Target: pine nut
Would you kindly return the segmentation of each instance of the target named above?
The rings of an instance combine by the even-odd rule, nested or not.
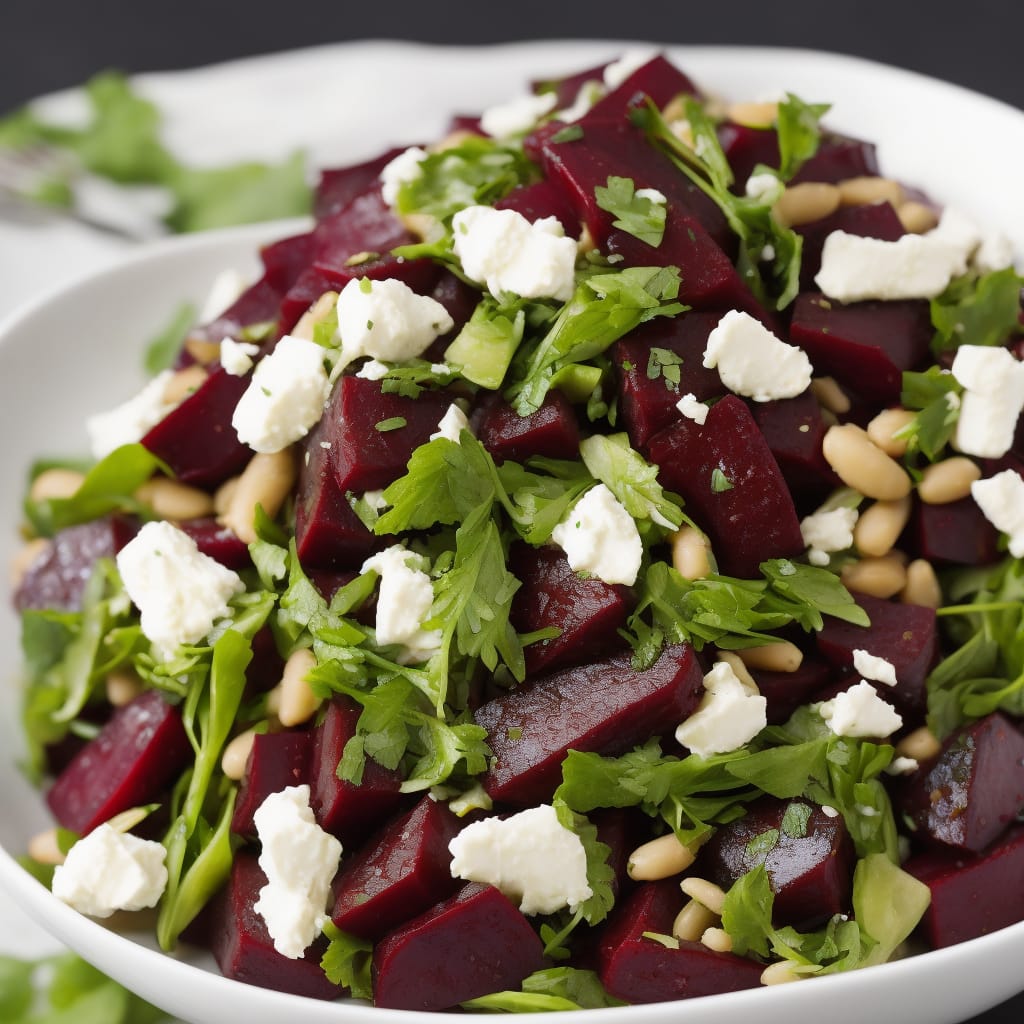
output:
[[[316,665],[316,658],[309,649],[301,648],[288,657],[281,681],[279,719],[284,727],[292,727],[308,721],[317,712],[322,700],[314,694],[305,678]]]
[[[675,120],[685,117],[686,111],[686,99],[682,94],[672,97],[662,109],[662,116],[666,122],[670,123]]]
[[[719,918],[700,902],[691,899],[683,907],[675,918],[672,929],[672,935],[681,941],[698,942],[706,930],[718,923]]]
[[[691,866],[695,858],[694,850],[680,842],[674,833],[669,833],[643,844],[635,849],[628,859],[627,870],[629,876],[635,880],[659,880],[681,873]]]
[[[476,134],[464,129],[454,129],[443,138],[428,147],[428,151],[432,153],[443,152],[450,149],[459,147],[468,140],[478,138]]]
[[[219,516],[223,516],[229,509],[233,496],[237,489],[240,477],[236,476],[228,479],[216,490],[213,497],[215,513]]]
[[[899,207],[903,200],[903,189],[899,182],[879,176],[861,176],[838,182],[842,205],[864,205],[888,202],[895,208]]]
[[[762,102],[751,102],[735,102],[728,105],[726,112],[727,119],[743,126],[754,128],[770,128],[778,118],[778,103],[766,101]]]
[[[903,737],[895,745],[895,751],[898,756],[911,758],[923,763],[937,756],[941,749],[941,744],[938,739],[926,726],[922,726]]]
[[[840,199],[839,189],[835,185],[821,182],[806,182],[787,187],[772,209],[772,214],[777,223],[784,227],[798,226],[818,220],[833,213],[839,207]]]
[[[896,212],[903,227],[907,232],[915,234],[923,234],[935,228],[938,223],[938,215],[932,208],[918,201],[909,201],[899,205]]]
[[[269,518],[274,518],[294,485],[297,475],[297,468],[292,448],[276,453],[256,453],[239,478],[231,496],[227,511],[221,517],[221,522],[233,530],[242,541],[248,544],[256,540],[254,518],[256,506],[260,505]]]
[[[29,857],[37,863],[45,865],[58,866],[65,862],[66,855],[60,850],[56,828],[51,828],[32,837],[27,844],[27,852]]]
[[[925,468],[917,488],[920,499],[927,504],[945,504],[960,500],[970,495],[972,483],[981,478],[981,468],[970,459],[964,456],[954,456],[933,464]]]
[[[114,707],[122,707],[128,704],[143,692],[143,684],[136,674],[128,670],[114,670],[107,675],[104,681],[106,697],[109,703]]]
[[[822,450],[825,459],[846,485],[853,488],[865,496],[879,500],[897,500],[909,494],[911,489],[911,479],[902,467],[871,441],[867,433],[855,424],[848,423],[830,427],[823,440]]]
[[[335,308],[339,294],[334,291],[329,291],[322,294],[303,314],[290,332],[290,336],[312,341],[316,325],[326,319]]]
[[[704,578],[710,574],[709,545],[705,535],[694,527],[685,526],[672,535],[671,542],[673,566],[684,579],[693,580]]]
[[[737,650],[735,654],[748,668],[779,672],[794,672],[802,665],[803,653],[796,645],[789,641],[779,642]]]
[[[200,489],[163,476],[156,476],[142,484],[135,492],[135,497],[144,504],[148,505],[159,518],[171,521],[182,521],[211,515],[215,509],[213,497]]]
[[[762,985],[768,986],[804,980],[807,976],[794,971],[791,961],[778,961],[765,967],[760,978]]]
[[[12,558],[10,565],[10,577],[12,588],[17,589],[22,583],[33,564],[49,550],[51,542],[45,538],[35,538],[25,543]]]
[[[71,469],[61,468],[52,468],[43,471],[33,480],[29,490],[29,500],[33,502],[40,502],[45,500],[69,498],[77,492],[85,478],[83,473]]]
[[[225,746],[221,760],[221,767],[225,776],[234,781],[240,781],[245,775],[250,754],[252,750],[256,734],[255,729],[249,729],[237,735]]]
[[[849,412],[852,402],[835,379],[831,377],[812,378],[811,385],[811,390],[819,405],[833,413],[839,415]]]
[[[692,126],[687,118],[677,118],[668,122],[669,129],[679,142],[691,149],[695,149],[695,140],[693,135]]]
[[[923,559],[916,559],[907,566],[907,582],[900,595],[901,603],[913,604],[934,609],[940,607],[943,601],[942,591],[934,569],[929,562]]]
[[[176,405],[188,398],[198,390],[205,381],[208,375],[204,366],[197,364],[193,365],[179,371],[169,379],[163,393],[163,401],[169,405]]]
[[[199,365],[210,365],[218,362],[220,358],[220,343],[196,338],[188,338],[183,345],[185,349]]]
[[[682,880],[680,887],[683,893],[700,903],[713,913],[720,917],[724,905],[725,893],[719,886],[708,880],[697,877],[689,877]]]
[[[732,940],[728,933],[721,928],[713,927],[707,928],[701,937],[701,943],[711,950],[724,953],[730,953],[733,947]]]
[[[893,597],[903,589],[906,583],[905,557],[902,552],[894,550],[880,557],[869,557],[844,565],[840,573],[841,582],[849,589],[882,599]]]
[[[892,549],[909,520],[912,504],[910,495],[895,501],[882,501],[876,502],[864,511],[859,517],[853,532],[855,546],[862,555],[877,557],[884,556]]]
[[[915,413],[900,407],[895,407],[881,411],[868,423],[866,431],[870,440],[886,454],[894,458],[901,458],[907,452],[908,440],[896,437],[894,435],[908,425],[915,417]]]
[[[716,661],[728,663],[742,686],[753,696],[759,695],[759,689],[756,682],[743,661],[735,651],[720,650],[716,656]]]

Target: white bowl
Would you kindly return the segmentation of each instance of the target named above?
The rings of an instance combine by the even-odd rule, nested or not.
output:
[[[281,229],[265,225],[166,241],[30,307],[0,326],[0,436],[5,440],[0,472],[0,558],[8,563],[15,549],[25,471],[35,456],[84,450],[82,423],[85,415],[115,404],[140,386],[140,350],[182,299],[200,300],[216,271],[228,266],[256,271],[255,245],[281,234]],[[1024,191],[1019,186],[1020,153],[1024,152],[1024,115],[1006,105],[918,75],[847,57],[803,51],[671,47],[668,52],[703,88],[738,100],[792,90],[808,100],[833,102],[830,125],[877,142],[884,172],[925,187],[936,199],[960,206],[982,224],[1009,232],[1019,246],[1024,242]],[[18,626],[6,601],[0,616],[0,789],[4,794],[0,828],[0,885],[38,922],[94,964],[157,1005],[196,1024],[243,1020],[250,1024],[380,1023],[384,1012],[360,1005],[326,1004],[254,988],[221,978],[209,957],[172,957],[159,953],[145,933],[117,933],[70,910],[21,870],[13,858],[32,835],[51,824],[39,795],[15,767],[22,745],[17,722]],[[750,1020],[828,1019],[833,1023],[899,1019],[904,1024],[955,1022],[995,1005],[1022,988],[1024,923],[958,946],[860,972],[804,983],[675,1003],[553,1016],[559,1020],[652,1024],[691,1016],[707,1024],[745,1024]],[[438,133],[448,112],[516,94],[529,76],[572,70],[612,56],[621,48],[609,43],[553,43],[512,46],[483,51],[374,46],[376,73],[411,76],[439,106],[420,137]],[[409,134],[386,135],[403,123],[396,107],[396,119],[380,113],[379,143],[411,141]],[[427,1020],[423,1013],[390,1013],[386,1019]]]

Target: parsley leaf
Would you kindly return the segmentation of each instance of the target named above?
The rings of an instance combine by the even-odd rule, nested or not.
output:
[[[988,346],[1003,345],[1008,338],[1020,334],[1023,329],[1019,320],[1021,291],[1024,286],[1024,279],[1012,266],[1001,270],[975,277],[969,276],[955,279],[943,293],[932,299],[930,304],[931,318],[936,334],[932,344],[933,351],[937,353],[955,349],[964,344]]]
[[[597,206],[610,213],[616,218],[613,222],[614,227],[626,232],[655,248],[660,246],[665,231],[666,215],[666,204],[663,196],[660,200],[644,193],[651,191],[643,189],[637,190],[631,178],[608,176],[606,186],[596,186],[594,190]]]
[[[496,469],[502,489],[501,499],[516,531],[531,545],[538,546],[546,542],[554,529],[578,499],[595,481],[585,467],[578,462],[536,458],[529,460],[529,468],[508,460]]]
[[[678,392],[681,376],[679,367],[683,362],[682,357],[670,350],[658,347],[650,347],[646,376],[650,381],[662,376],[667,391],[674,393]],[[624,363],[623,370],[628,369]]]
[[[893,436],[907,441],[907,453],[911,456],[919,452],[932,462],[938,459],[954,434],[959,417],[961,395],[964,389],[951,373],[943,371],[936,365],[923,372],[904,371],[901,399],[904,408],[917,411],[915,417]]]
[[[526,318],[522,303],[506,306],[490,295],[485,295],[474,311],[471,317],[445,351],[445,361],[466,379],[482,387],[492,390],[500,388],[513,357],[523,338]]]
[[[353,998],[372,999],[372,963],[373,947],[370,941],[342,931],[327,920],[322,931],[329,941],[321,960],[321,967],[330,982],[348,989]]]
[[[803,164],[816,153],[820,142],[820,120],[830,109],[830,104],[808,104],[792,93],[787,93],[785,99],[779,103],[776,127],[780,154],[779,177],[785,181],[790,180]]]
[[[522,991],[502,991],[473,999],[460,1004],[463,1009],[496,1012],[517,1013],[588,1009],[627,1005],[606,992],[596,972],[570,967],[555,967],[538,971],[522,981]]]

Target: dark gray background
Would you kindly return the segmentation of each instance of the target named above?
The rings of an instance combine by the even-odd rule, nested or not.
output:
[[[425,2],[390,0],[250,0],[244,3],[204,0],[5,0],[0,23],[0,114],[42,93],[77,84],[104,67],[130,72],[183,68],[259,53],[352,39],[397,38],[427,42],[469,44],[545,38],[655,39],[671,43],[800,46],[852,54],[906,67],[994,96],[1017,107],[1024,107],[1024,4],[1019,0],[848,0],[840,4],[822,0],[595,0],[559,4],[558,0],[456,0]],[[1024,1017],[1024,995],[976,1019],[985,1024],[1018,1024]],[[901,1017],[900,1007],[893,1007],[893,1021]],[[1024,152],[1020,161],[1024,188]],[[365,99],[372,102],[372,83]]]

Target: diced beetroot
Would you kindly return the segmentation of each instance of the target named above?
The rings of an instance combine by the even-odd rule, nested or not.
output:
[[[617,630],[623,627],[632,603],[628,587],[608,585],[596,577],[581,578],[571,568],[565,555],[560,549],[549,547],[535,548],[518,543],[510,553],[510,567],[522,585],[513,598],[510,619],[517,632],[524,633],[551,627],[562,630],[559,636],[526,646],[525,651],[527,673],[531,676],[595,658],[625,645]]]
[[[929,850],[914,856],[903,865],[904,870],[927,885],[931,892],[931,901],[922,921],[921,929],[931,948],[940,948],[993,932],[1024,919],[1024,888],[1019,883],[1024,874],[1024,825],[1013,825],[1007,833],[979,856],[973,857],[960,851]]]
[[[966,497],[951,503],[937,505],[916,501],[912,521],[918,556],[939,565],[983,565],[993,563],[1001,557],[998,547],[999,533],[984,515],[972,497]]]
[[[239,338],[245,328],[256,324],[273,323],[277,318],[278,309],[285,288],[276,286],[265,276],[250,287],[230,306],[211,322],[191,328],[188,333],[189,339],[217,344],[225,337]],[[180,365],[188,365],[190,358]]]
[[[435,349],[441,349],[436,354],[436,359],[439,363],[449,338],[454,336],[470,319],[480,299],[480,291],[463,281],[448,270],[443,270],[429,292],[429,296],[441,304],[452,318],[454,325],[452,331],[447,335],[439,337],[424,354],[425,358],[435,358]]]
[[[379,833],[346,861],[335,883],[336,899],[332,916],[335,925],[344,931],[376,941],[402,923],[422,913],[453,892],[461,883],[451,875],[449,844],[462,825],[445,804],[424,796],[412,810],[385,825]]]
[[[312,260],[316,249],[316,240],[314,232],[307,232],[302,234],[281,239],[262,248],[260,254],[264,269],[264,280],[283,294],[295,281]]]
[[[803,238],[803,244],[801,264],[801,289],[814,289],[813,279],[820,269],[822,248],[828,235],[838,229],[850,234],[895,242],[906,233],[894,208],[887,201],[871,204],[841,207],[831,215],[794,228]]]
[[[607,992],[630,1003],[649,1003],[717,994],[759,986],[763,965],[732,954],[712,951],[698,942],[680,941],[678,949],[670,949],[655,940],[644,937],[644,933],[670,934],[674,917],[683,904],[674,879],[643,884],[622,904],[615,909],[605,928],[600,951],[600,975]]]
[[[308,766],[311,744],[311,732],[298,730],[289,730],[273,733],[256,734],[238,794],[231,826],[231,831],[248,839],[256,839],[256,832],[253,816],[267,797],[288,787],[303,785],[308,781]]]
[[[527,416],[520,416],[513,407],[497,393],[488,393],[473,414],[472,426],[478,439],[499,464],[507,460],[523,462],[534,455],[557,459],[576,459],[579,454],[580,433],[575,413],[571,404],[561,392],[553,390],[548,392],[541,407]]]
[[[592,82],[600,83],[603,79],[603,72],[607,64],[603,64],[554,80],[536,80],[530,83],[532,91],[537,94],[548,92],[554,92],[556,99],[556,108],[562,108],[570,106],[576,98],[580,89],[585,83]]]
[[[488,730],[488,743],[495,755],[488,771],[480,780],[493,800],[521,806],[548,801],[561,779],[561,763],[569,749],[617,755],[653,734],[671,731],[694,710],[702,694],[703,674],[690,646],[684,645],[666,647],[657,662],[644,672],[634,671],[629,651],[586,665],[564,669],[524,685],[478,708],[475,720]]]
[[[246,670],[246,696],[265,693],[271,689],[281,681],[284,665],[284,660],[278,651],[272,629],[268,624],[264,624],[255,634],[252,641],[253,656]]]
[[[168,465],[180,481],[201,487],[213,487],[240,471],[252,457],[253,451],[239,440],[231,422],[235,407],[248,385],[248,378],[232,376],[220,368],[213,371],[196,390],[145,435],[141,442],[145,447]]]
[[[829,817],[816,805],[801,801],[785,801],[766,796],[750,805],[743,817],[720,827],[700,852],[697,873],[714,881],[726,890],[745,873],[764,864],[774,894],[773,921],[777,926],[789,925],[802,930],[814,929],[833,915],[850,911],[853,869],[856,857],[851,839],[841,816]],[[758,843],[758,838],[770,832],[776,836],[774,845]]]
[[[365,253],[383,254],[395,247],[415,240],[382,197],[380,188],[372,183],[336,213],[319,222],[314,230],[317,246],[314,258],[316,262],[341,267],[349,257]]]
[[[47,803],[60,825],[83,836],[122,811],[160,800],[165,789],[187,764],[193,752],[185,732],[178,709],[168,703],[158,691],[149,690],[116,711],[97,736],[83,747],[56,780],[47,794]]]
[[[373,829],[395,811],[402,797],[399,791],[402,779],[400,773],[382,767],[370,757],[366,759],[362,780],[359,785],[338,778],[337,769],[347,743],[355,734],[361,710],[351,698],[338,696],[331,701],[322,721],[315,729],[309,767],[311,791],[311,806],[321,827],[337,836],[347,849],[361,844]]]
[[[276,951],[263,918],[252,909],[267,881],[255,854],[240,851],[235,855],[229,881],[211,907],[209,941],[211,950],[223,974],[234,980],[281,992],[327,1000],[336,999],[344,990],[328,981],[320,965],[326,942],[321,938],[310,947],[302,958],[292,959]]]
[[[703,356],[708,337],[721,318],[721,313],[693,311],[674,318],[656,318],[638,327],[613,345],[610,354],[618,372],[619,410],[633,446],[641,451],[653,435],[678,420],[681,415],[676,405],[683,394],[692,393],[699,402],[722,396],[726,391],[717,370],[703,367]],[[655,348],[664,349],[680,357],[678,385],[667,379],[652,362],[651,351]]]
[[[497,888],[470,883],[446,900],[387,935],[376,945],[373,961],[375,1006],[384,1008],[427,1011],[447,1009],[472,998],[507,989],[518,989],[523,979],[546,965],[542,944],[525,917]]]
[[[901,796],[902,809],[911,817],[922,838],[977,853],[994,841],[1013,823],[1024,807],[1024,736],[999,712],[957,730],[946,739],[936,759],[923,765],[906,783]]]
[[[590,813],[588,817],[597,830],[597,839],[609,847],[607,862],[613,873],[611,884],[616,898],[629,881],[628,866],[630,855],[649,836],[649,819],[631,808],[603,808]],[[637,825],[644,829],[642,837]]]
[[[581,228],[578,216],[566,197],[565,192],[546,179],[528,185],[518,186],[494,205],[499,209],[512,209],[532,222],[549,217],[556,217],[562,225],[566,235],[573,238],[579,238]]]
[[[824,628],[815,635],[819,652],[838,671],[852,670],[854,649],[862,649],[893,664],[897,681],[896,687],[874,684],[885,700],[892,701],[899,709],[914,714],[922,712],[926,704],[925,681],[938,654],[938,639],[934,610],[921,606],[891,602],[859,593],[853,593],[857,603],[866,611],[871,623],[869,627],[862,627],[830,617],[825,618]]]
[[[329,445],[329,459],[339,491],[363,492],[383,488],[402,475],[414,449],[427,442],[452,402],[454,396],[444,391],[424,391],[415,399],[398,394],[384,393],[380,382],[352,376],[343,376],[337,384],[324,417],[324,439]],[[377,430],[377,423],[396,419],[405,420],[405,425],[391,430]]]
[[[176,524],[181,530],[193,539],[200,551],[230,569],[237,570],[251,567],[252,563],[247,544],[241,540],[233,530],[220,524],[213,516],[183,521]]]
[[[117,515],[105,517],[58,531],[46,549],[32,562],[15,591],[12,603],[19,612],[31,609],[53,609],[61,611],[77,611],[80,607],[84,590],[96,561],[101,558],[112,558],[136,533],[139,524],[134,519]]]
[[[295,503],[295,531],[297,556],[304,569],[315,568],[337,569],[356,568],[380,546],[380,540],[371,533],[355,513],[336,481],[329,452],[323,445],[332,432],[330,408],[308,437],[305,447],[306,457],[301,461]]]
[[[839,479],[825,460],[822,451],[822,443],[826,430],[820,407],[812,392],[808,390],[801,395],[788,399],[754,403],[752,409],[753,416],[798,506],[817,505],[827,492],[840,484]]]
[[[767,559],[793,556],[805,550],[793,502],[778,466],[746,405],[732,394],[712,406],[704,426],[684,417],[652,438],[649,445],[649,458],[660,467],[659,480],[664,487],[683,496],[689,512],[707,530],[721,572],[744,578],[757,578],[759,564]]]
[[[790,329],[790,340],[806,351],[818,375],[830,375],[868,400],[887,404],[899,402],[903,371],[914,369],[927,357],[933,332],[928,301],[920,300],[862,302],[846,305],[829,300],[819,293],[803,293],[796,298]]]
[[[825,661],[812,655],[805,655],[800,665],[794,672],[769,671],[751,668],[750,673],[754,679],[762,696],[766,698],[768,723],[773,725],[785,722],[800,705],[806,703],[826,686],[830,678],[831,669]]]
[[[403,151],[401,148],[392,148],[370,160],[356,164],[343,167],[326,169],[321,172],[314,198],[314,216],[318,221],[326,219],[341,210],[360,194],[368,190],[379,178],[380,173],[386,165]]]
[[[612,90],[592,107],[580,122],[588,134],[593,126],[602,120],[621,121],[627,117],[630,110],[642,104],[645,97],[649,97],[657,107],[662,108],[678,95],[699,95],[697,88],[688,77],[663,56],[659,55],[632,73],[621,85]]]

